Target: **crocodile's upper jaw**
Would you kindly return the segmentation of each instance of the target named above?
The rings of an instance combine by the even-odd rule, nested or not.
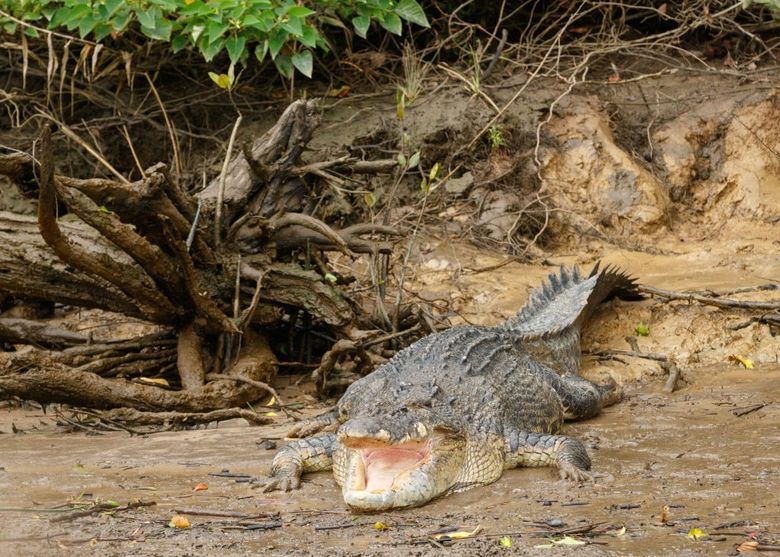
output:
[[[465,440],[456,436],[433,435],[427,439],[391,444],[374,439],[360,438],[340,438],[340,455],[336,455],[337,466],[341,466],[342,491],[345,503],[355,511],[372,512],[390,509],[419,506],[444,493],[458,480],[465,451]]]

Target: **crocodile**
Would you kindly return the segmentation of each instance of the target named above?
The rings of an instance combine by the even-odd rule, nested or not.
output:
[[[576,267],[551,274],[514,316],[496,327],[458,326],[421,338],[364,377],[351,384],[332,411],[298,425],[288,436],[297,438],[282,447],[274,457],[271,476],[263,486],[263,491],[298,489],[302,473],[332,468],[346,504],[353,511],[366,512],[420,506],[435,498],[497,481],[505,469],[523,466],[556,466],[562,479],[579,482],[590,478],[591,461],[581,441],[561,434],[564,419],[587,419],[622,397],[614,382],[595,384],[579,376],[581,357],[580,339],[582,327],[599,303],[612,297],[640,299],[634,279],[615,268],[600,269],[598,263],[586,277]]]

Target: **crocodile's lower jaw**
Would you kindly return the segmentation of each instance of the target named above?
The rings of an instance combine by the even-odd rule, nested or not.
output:
[[[353,509],[367,511],[375,511],[417,504],[419,497],[410,497],[416,491],[428,492],[431,484],[420,469],[427,461],[432,449],[432,441],[413,441],[392,445],[368,439],[346,440],[349,457],[348,473],[343,486],[344,501]]]

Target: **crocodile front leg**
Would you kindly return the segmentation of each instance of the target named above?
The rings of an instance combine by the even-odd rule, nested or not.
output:
[[[552,435],[527,432],[517,432],[513,431],[506,435],[506,445],[505,468],[512,468],[520,466],[534,467],[554,465],[558,467],[561,478],[577,481],[583,481],[591,478],[590,470],[591,462],[584,445],[577,439],[561,435]]]
[[[335,432],[340,424],[338,417],[338,411],[334,409],[324,414],[318,416],[314,418],[300,422],[293,427],[287,434],[288,437],[299,438],[304,438],[319,433]]]
[[[299,488],[301,475],[306,472],[315,472],[330,469],[332,465],[332,455],[334,450],[338,445],[335,434],[330,433],[292,441],[280,449],[275,456],[272,465],[272,475],[262,488],[265,493],[276,490],[285,491]]]

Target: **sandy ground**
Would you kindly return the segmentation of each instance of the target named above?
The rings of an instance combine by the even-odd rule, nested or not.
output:
[[[204,429],[139,436],[118,432],[99,435],[60,433],[53,416],[31,408],[0,411],[0,555],[245,555],[292,555],[437,554],[443,552],[427,535],[442,527],[483,528],[477,536],[448,544],[446,551],[457,555],[577,553],[588,555],[725,555],[752,535],[768,543],[780,537],[780,383],[779,344],[763,324],[729,332],[725,326],[745,316],[697,305],[646,300],[638,303],[612,302],[599,312],[585,337],[584,348],[629,348],[624,339],[640,321],[649,324],[651,335],[637,339],[642,350],[667,354],[680,364],[684,376],[673,395],[661,392],[666,377],[655,362],[630,358],[615,362],[586,358],[584,374],[595,378],[606,373],[625,385],[626,399],[594,419],[567,425],[567,432],[587,442],[599,477],[594,484],[575,485],[559,482],[553,469],[509,470],[496,484],[440,499],[420,509],[369,516],[348,513],[330,473],[310,475],[301,490],[290,494],[263,494],[251,486],[268,472],[274,451],[264,447],[263,439],[282,440],[290,421],[282,416],[274,426],[251,428],[236,420]],[[446,259],[446,270],[430,270],[422,260],[414,280],[422,295],[449,296],[464,320],[494,324],[511,313],[551,267],[510,264],[484,273],[470,272],[459,260],[474,268],[501,262],[501,257],[444,245],[431,246],[426,260]],[[772,229],[750,240],[762,248],[741,257],[739,269],[714,265],[730,247],[715,245],[669,256],[614,251],[606,259],[635,271],[643,281],[662,287],[726,289],[765,283],[766,277],[779,276],[778,262],[760,251],[772,247]],[[59,521],[65,503],[99,501],[123,504],[140,499],[154,506]],[[576,538],[589,544],[573,548],[537,548],[563,529],[590,529],[589,534]],[[298,389],[288,386],[285,399],[305,402],[307,416],[324,408]],[[176,530],[166,526],[175,513],[187,515],[192,528]],[[586,263],[591,256],[561,254],[549,263]],[[752,359],[755,367],[750,371],[727,359],[732,352]],[[696,542],[685,535],[695,527],[709,536]],[[759,299],[777,294],[754,292],[738,296]],[[498,544],[502,536],[511,537],[511,549]],[[206,491],[192,491],[199,482],[209,484]],[[242,478],[214,476],[226,470]]]

